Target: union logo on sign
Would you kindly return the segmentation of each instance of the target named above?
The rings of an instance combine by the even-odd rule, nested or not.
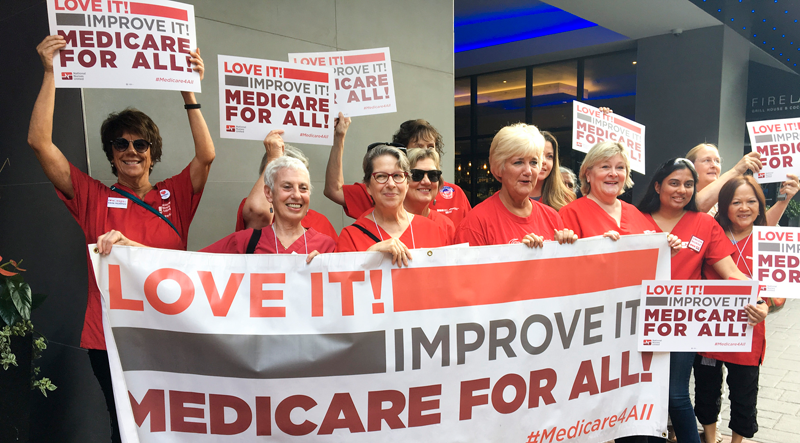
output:
[[[758,178],[765,178],[766,176],[766,174],[764,173],[759,173],[758,176]]]
[[[235,125],[226,125],[226,132],[235,132],[236,130],[236,129]]]
[[[646,340],[643,340],[643,345],[648,346],[652,345],[652,340],[648,340],[650,339]]]
[[[62,80],[73,80],[73,76],[72,72],[62,72],[61,76]]]

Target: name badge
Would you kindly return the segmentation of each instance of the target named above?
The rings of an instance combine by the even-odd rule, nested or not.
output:
[[[127,209],[128,202],[127,198],[108,197],[107,207],[112,208],[116,208]]]

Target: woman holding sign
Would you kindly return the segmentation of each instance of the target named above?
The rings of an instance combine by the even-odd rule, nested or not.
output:
[[[212,140],[193,92],[182,92],[194,143],[195,156],[181,173],[154,185],[149,178],[153,165],[161,159],[162,141],[158,128],[146,114],[130,108],[110,115],[101,127],[101,142],[118,183],[110,188],[75,167],[52,141],[53,116],[55,104],[55,85],[53,67],[53,55],[67,45],[63,36],[53,35],[46,38],[36,47],[44,67],[43,83],[33,109],[29,130],[28,139],[46,175],[84,232],[87,244],[94,243],[99,236],[113,229],[122,231],[136,241],[155,247],[186,250],[189,228],[202,194],[215,153]],[[90,261],[88,302],[81,339],[81,347],[88,349],[92,367],[103,391],[112,422],[113,441],[120,441],[101,317],[100,295]],[[203,78],[204,66],[199,50],[190,53],[193,69]]]
[[[403,205],[408,191],[409,163],[404,153],[396,147],[379,144],[371,147],[363,159],[364,181],[367,191],[375,204],[374,208],[358,218],[354,224],[343,229],[336,244],[336,252],[375,251],[390,253],[392,257],[392,263],[401,266],[408,266],[408,261],[412,259],[410,249],[439,247],[447,245],[447,238],[442,238],[442,234],[437,224],[423,216],[410,213]]]
[[[766,343],[764,322],[760,322],[753,329],[752,347],[750,352],[716,352],[702,353],[695,358],[694,366],[695,378],[695,413],[704,430],[707,443],[714,443],[720,404],[722,377],[722,362],[727,367],[731,406],[729,426],[733,432],[732,443],[739,443],[744,438],[752,438],[757,431],[756,406],[758,389],[759,367],[764,360]],[[739,176],[728,181],[721,189],[719,195],[719,210],[715,218],[735,248],[732,258],[741,272],[752,278],[753,263],[752,254],[753,245],[752,232],[755,225],[766,226],[765,198],[760,186],[752,176]],[[704,266],[703,273],[709,279],[721,278],[713,268]],[[782,304],[786,299],[776,299],[777,304]],[[767,299],[765,304],[770,305],[773,300]]]
[[[730,256],[735,251],[722,229],[709,215],[697,210],[695,186],[698,176],[691,161],[683,158],[669,159],[658,168],[638,208],[652,224],[652,229],[661,232],[668,232],[686,241],[686,246],[672,258],[672,280],[701,279],[701,271],[704,265],[710,266],[725,279],[749,279],[737,267]],[[695,352],[671,352],[670,358],[669,412],[678,441],[685,443],[700,443],[688,388]],[[766,305],[746,305],[750,325],[762,322],[767,313]]]
[[[499,191],[474,208],[456,229],[455,243],[468,243],[473,246],[522,243],[530,247],[542,247],[545,240],[554,240],[562,243],[573,243],[579,238],[569,229],[565,229],[562,220],[554,209],[530,198],[529,196],[537,181],[542,162],[545,139],[535,126],[519,123],[502,128],[495,136],[490,146],[489,159],[491,172],[502,185]]]

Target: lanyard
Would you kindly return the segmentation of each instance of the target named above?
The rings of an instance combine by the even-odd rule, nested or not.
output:
[[[728,230],[731,235],[731,240],[733,244],[737,249],[739,256],[736,261],[737,269],[740,262],[744,257],[743,252],[747,245],[752,235],[752,233],[746,237],[744,244],[740,249],[738,242],[736,241],[732,231]],[[748,277],[752,277],[752,272],[747,264],[746,258],[744,264],[748,272]]]
[[[410,249],[416,249],[415,246],[415,241],[414,236],[413,225],[412,225],[407,211],[405,211],[411,232],[412,238],[412,248]],[[372,216],[377,230],[380,237],[381,241],[383,241],[381,230],[377,223],[373,210]]]
[[[276,254],[279,254],[278,245],[278,241],[277,234],[274,227],[274,225],[275,224],[271,225],[275,238],[275,246]],[[306,235],[306,231],[304,228],[303,235],[306,255],[308,255],[307,240]]]

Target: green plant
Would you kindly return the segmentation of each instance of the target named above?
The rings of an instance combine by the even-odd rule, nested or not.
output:
[[[4,325],[0,333],[0,363],[5,371],[11,366],[17,366],[16,356],[11,350],[11,336],[23,337],[30,333],[39,336],[33,339],[33,359],[39,358],[42,352],[47,346],[46,338],[35,330],[30,319],[31,311],[39,306],[47,296],[43,294],[33,294],[21,274],[25,269],[20,268],[21,262],[10,260],[0,265],[0,319]],[[37,378],[41,369],[33,365],[31,377],[31,389],[38,389],[47,397],[47,391],[52,391],[57,388],[48,377]]]
[[[794,200],[790,200],[786,209],[784,213],[789,219],[800,217],[800,203]]]

